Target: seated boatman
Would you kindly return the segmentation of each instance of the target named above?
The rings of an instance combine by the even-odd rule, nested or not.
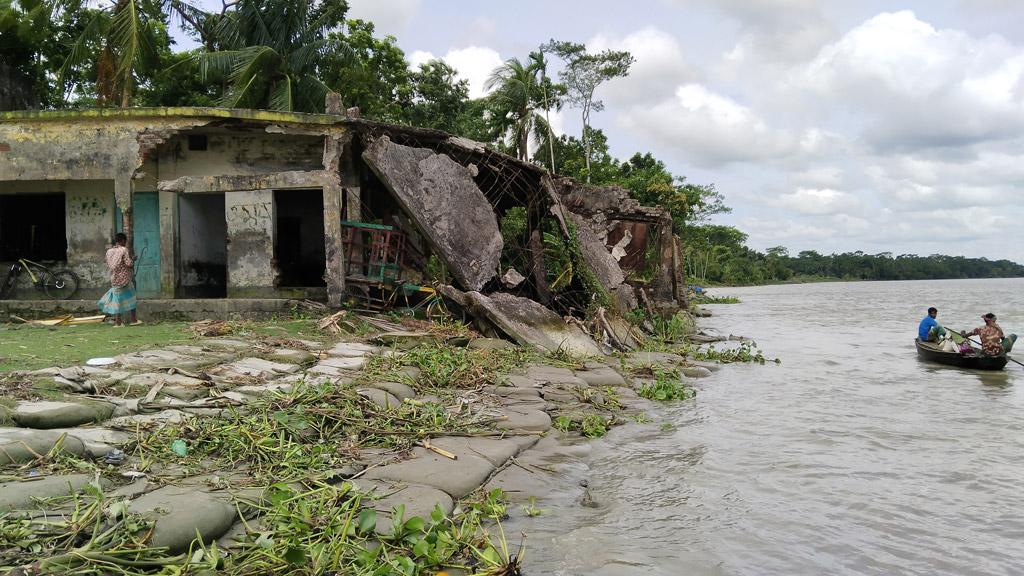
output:
[[[966,336],[978,335],[981,339],[982,346],[982,350],[986,355],[997,356],[1010,352],[1017,338],[1017,334],[1012,334],[1008,337],[1004,337],[1004,333],[996,322],[996,316],[990,312],[981,317],[986,324],[962,335]]]
[[[927,314],[922,320],[919,325],[919,338],[922,342],[937,341],[945,335],[945,329],[936,321],[937,310],[934,306],[927,309]]]

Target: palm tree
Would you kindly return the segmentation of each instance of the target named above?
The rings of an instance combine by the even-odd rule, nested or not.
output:
[[[85,63],[95,57],[97,96],[100,105],[119,100],[120,107],[128,107],[138,73],[152,67],[157,61],[157,45],[169,41],[164,20],[167,16],[177,15],[182,22],[189,24],[203,36],[203,28],[199,25],[207,20],[208,14],[183,0],[113,0],[110,4],[95,10],[82,32],[72,45],[68,55],[59,72],[61,83],[69,70]],[[51,13],[81,10],[83,3],[79,0],[54,0],[50,6]]]
[[[538,103],[541,98],[541,85],[537,78],[540,68],[536,61],[526,66],[516,58],[511,58],[493,71],[484,86],[486,90],[492,91],[490,97],[496,108],[495,121],[500,132],[507,135],[510,147],[514,149],[519,160],[528,160],[528,147],[531,135],[538,143],[547,130],[548,124],[539,113]]]
[[[334,0],[317,3],[288,0],[240,0],[234,10],[223,15],[216,31],[222,50],[198,55],[202,77],[217,76],[228,81],[222,104],[231,107],[263,108],[290,111],[323,111],[325,95],[331,90],[318,78],[324,69],[348,50],[337,32],[344,18],[345,4]]]

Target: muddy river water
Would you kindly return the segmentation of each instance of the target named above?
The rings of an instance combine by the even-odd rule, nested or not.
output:
[[[704,327],[754,338],[767,356],[781,358],[782,365],[730,365],[697,384],[697,400],[663,405],[648,413],[650,424],[624,426],[576,451],[555,466],[564,481],[537,501],[544,513],[533,518],[514,517],[506,527],[513,542],[526,530],[526,574],[586,575],[937,574],[1024,574],[1024,368],[1011,363],[1002,373],[981,373],[937,366],[918,361],[913,344],[916,326],[930,304],[940,308],[939,321],[953,328],[975,327],[983,313],[993,311],[1006,332],[1024,333],[1024,279],[1009,280],[834,283],[713,290],[716,295],[738,295],[743,304],[711,306],[716,316],[701,321]],[[595,505],[580,505],[581,484],[586,484]],[[1024,362],[1024,342],[1016,356]]]

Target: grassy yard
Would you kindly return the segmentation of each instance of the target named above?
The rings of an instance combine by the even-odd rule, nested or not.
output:
[[[193,343],[195,339],[186,322],[166,322],[118,328],[105,324],[56,327],[39,327],[23,324],[0,324],[0,373],[15,370],[32,370],[56,365],[65,366],[81,364],[89,358],[113,356],[127,352],[171,345]],[[315,340],[322,340],[325,336],[317,330],[313,320],[285,320],[279,321],[233,323],[234,332],[228,336],[243,339],[251,337],[291,337]]]

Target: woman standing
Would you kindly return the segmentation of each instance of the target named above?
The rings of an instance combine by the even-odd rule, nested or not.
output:
[[[134,263],[126,246],[128,237],[123,233],[118,233],[115,237],[113,246],[107,250],[105,258],[110,275],[112,288],[97,302],[100,309],[104,314],[113,316],[115,328],[128,323],[135,325],[142,323],[138,321],[136,312],[137,302],[133,282]]]

